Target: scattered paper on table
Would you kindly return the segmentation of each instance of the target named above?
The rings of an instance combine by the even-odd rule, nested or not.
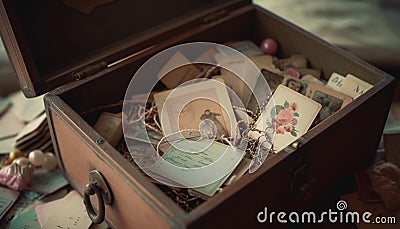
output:
[[[7,98],[0,98],[0,117],[3,112],[7,111],[7,110],[11,105],[11,101]]]
[[[19,91],[12,94],[8,97],[11,101],[12,105],[10,109],[21,119],[28,122],[32,120],[39,115],[45,111],[45,108],[43,99],[44,95],[33,98],[27,98],[23,95],[22,91]]]
[[[49,172],[42,168],[36,168],[35,171],[31,181],[30,184],[29,188],[34,191],[39,193],[46,194],[52,193],[63,187],[68,184],[68,181],[65,179],[60,170],[54,170]]]
[[[11,137],[0,140],[0,155],[3,154],[7,154],[15,149],[15,143],[16,139],[15,136],[13,137]]]
[[[16,216],[10,223],[9,228],[12,229],[29,229],[40,229],[41,227],[39,223],[34,209],[29,209]]]
[[[75,228],[79,229],[83,228],[87,228],[91,225],[92,221],[88,216],[82,199],[76,191],[71,191],[68,195],[61,200],[55,208],[51,215],[48,218],[46,222],[43,226],[44,229],[64,228],[68,228],[72,229]]]
[[[12,206],[18,198],[19,194],[19,192],[17,191],[2,187],[0,187],[0,218],[1,220],[6,213]]]
[[[37,130],[46,119],[46,115],[44,112],[43,114],[31,121],[26,125],[22,129],[19,133],[18,132],[17,139],[18,139],[22,138],[36,130]]]
[[[0,139],[1,139],[17,135],[20,130],[24,127],[24,125],[23,121],[18,118],[13,112],[9,110],[7,112],[0,116]]]
[[[64,199],[60,199],[56,200],[35,206],[35,209],[37,217],[41,226],[43,226],[47,221],[51,215],[54,211],[59,205],[63,200]]]

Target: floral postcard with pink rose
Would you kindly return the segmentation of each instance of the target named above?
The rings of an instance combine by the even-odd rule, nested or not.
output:
[[[274,93],[272,98],[265,108],[255,124],[255,128],[267,132],[272,130],[276,133],[273,141],[273,151],[278,152],[293,142],[307,132],[314,120],[317,116],[321,108],[321,104],[283,85],[279,85]]]

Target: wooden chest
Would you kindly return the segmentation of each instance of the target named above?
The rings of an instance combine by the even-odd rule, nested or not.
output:
[[[91,170],[100,172],[108,184],[113,197],[110,204],[105,206],[105,218],[115,228],[197,228],[212,227],[265,226],[257,221],[257,214],[265,208],[276,210],[302,210],[310,208],[344,177],[365,166],[373,160],[387,115],[394,89],[394,78],[359,59],[305,31],[246,0],[226,1],[222,0],[158,2],[119,0],[95,7],[91,13],[84,13],[67,6],[67,2],[86,12],[90,6],[81,6],[74,1],[20,1],[2,0],[0,11],[1,17],[1,34],[26,96],[31,97],[48,92],[45,101],[52,138],[61,168],[73,187],[83,195]],[[351,73],[374,85],[372,89],[310,131],[300,139],[298,149],[287,147],[265,163],[256,173],[247,174],[235,183],[189,212],[183,210],[97,133],[93,126],[98,117],[82,116],[82,112],[121,100],[134,73],[149,57],[170,46],[191,41],[206,41],[220,43],[232,40],[251,40],[258,43],[266,37],[274,37],[279,41],[281,49],[277,55],[282,57],[300,53],[308,58],[313,67],[321,69],[327,78],[332,72]],[[76,80],[77,72],[81,77]]]

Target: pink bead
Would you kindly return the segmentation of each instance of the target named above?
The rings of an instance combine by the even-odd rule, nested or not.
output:
[[[260,49],[265,53],[263,54],[273,55],[277,52],[278,46],[277,42],[273,39],[271,38],[267,38],[263,40],[260,45]]]

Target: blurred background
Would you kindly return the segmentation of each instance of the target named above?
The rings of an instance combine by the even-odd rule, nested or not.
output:
[[[269,0],[254,0],[254,3],[259,5],[273,12],[328,41],[345,49],[391,74],[400,77],[400,0],[281,0],[277,1]]]
[[[254,0],[254,3],[259,5],[275,13],[330,42],[347,50],[398,78],[400,74],[400,0],[278,0]],[[2,43],[0,43],[0,97],[8,94],[13,91],[18,90],[19,86]],[[399,92],[395,97],[399,98]]]

